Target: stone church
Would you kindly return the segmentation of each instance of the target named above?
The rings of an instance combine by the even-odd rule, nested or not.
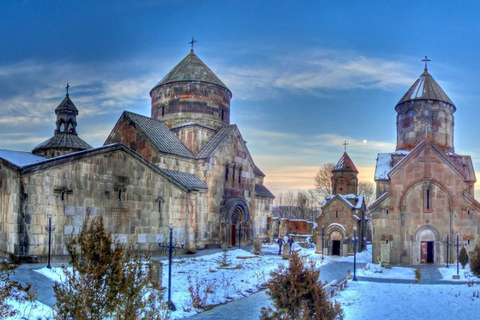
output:
[[[45,230],[50,217],[55,228],[52,234],[52,255],[58,259],[67,254],[65,243],[70,235],[78,234],[86,215],[103,217],[108,230],[122,243],[133,243],[141,250],[149,248],[153,249],[169,235],[169,223],[174,224],[173,233],[177,240],[184,242],[187,252],[226,244],[231,246],[250,242],[255,238],[267,238],[267,219],[272,213],[273,196],[263,183],[265,175],[256,165],[237,126],[230,123],[230,109],[231,91],[198,57],[193,50],[182,60],[150,91],[151,103],[151,116],[146,116],[124,111],[102,147],[93,148],[79,137],[76,117],[79,111],[71,99],[69,92],[55,110],[56,124],[53,137],[35,147],[31,153],[0,149],[0,251],[20,261],[36,261],[45,259],[48,251],[48,234]]]
[[[474,199],[474,186],[476,179],[471,156],[455,154],[454,139],[454,116],[456,106],[429,73],[426,58],[425,69],[421,75],[396,105],[397,146],[395,152],[378,154],[375,175],[377,199],[369,207],[373,221],[372,258],[374,263],[385,262],[393,264],[422,264],[429,263],[442,264],[447,262],[447,246],[446,239],[455,240],[457,232],[467,251],[472,251],[476,244],[480,244],[480,203]],[[453,246],[450,246],[450,262],[454,260],[455,252]]]
[[[363,251],[366,247],[366,207],[364,196],[358,194],[358,171],[346,150],[337,163],[332,171],[332,195],[327,196],[324,200],[321,208],[322,212],[316,219],[317,226],[316,235],[317,253],[321,252],[325,255],[334,255],[347,256],[354,253],[354,247],[353,243],[354,235],[357,235],[357,252]],[[322,228],[324,237],[322,244]]]

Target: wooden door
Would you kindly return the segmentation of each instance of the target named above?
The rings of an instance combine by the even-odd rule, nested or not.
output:
[[[421,264],[423,264],[427,263],[428,251],[428,242],[426,241],[422,241],[421,244]]]
[[[231,230],[230,234],[231,242],[231,246],[235,246],[236,229],[235,227],[236,227],[235,225],[231,225]]]

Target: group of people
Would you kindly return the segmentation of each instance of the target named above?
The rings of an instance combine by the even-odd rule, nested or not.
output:
[[[277,242],[279,246],[279,253],[277,254],[281,255],[281,253],[283,245],[285,242],[284,238],[280,235],[277,241]],[[289,243],[289,254],[291,254],[294,241],[293,237],[290,234],[286,242]]]

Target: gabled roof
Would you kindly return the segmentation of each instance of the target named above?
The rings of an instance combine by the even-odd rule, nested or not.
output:
[[[120,150],[130,154],[145,165],[156,171],[164,177],[179,186],[189,191],[194,191],[200,189],[208,189],[208,187],[203,183],[199,177],[194,174],[163,169],[153,164],[135,151],[121,143],[116,143],[114,144],[106,145],[101,147],[80,151],[52,158],[43,158],[35,156],[33,157],[41,158],[42,161],[33,162],[31,161],[22,166],[17,166],[21,171],[26,173],[37,170],[45,169],[57,165],[61,165],[68,162],[73,161],[94,155]],[[1,151],[9,151],[7,150],[0,150]],[[1,157],[2,152],[0,152]]]
[[[335,166],[333,170],[334,171],[351,171],[357,173],[358,173],[358,171],[353,162],[346,152],[344,152],[344,153]]]
[[[389,178],[404,166],[408,163],[410,159],[417,156],[421,151],[427,147],[427,146],[431,148],[435,154],[437,154],[439,158],[443,159],[453,170],[455,172],[464,180],[468,180],[467,172],[457,164],[441,149],[434,143],[432,143],[428,140],[423,140],[409,152],[410,153],[397,163],[393,169],[388,173]]]
[[[208,188],[205,183],[201,181],[199,177],[193,174],[191,174],[183,172],[168,170],[160,168],[159,169],[159,170],[174,179],[174,180],[179,182],[188,189],[190,190],[201,189],[208,189]]]
[[[123,118],[127,119],[131,124],[145,135],[155,148],[156,148],[161,152],[176,155],[187,158],[194,158],[194,156],[168,127],[164,122],[144,116],[130,112],[124,111],[119,121]]]
[[[63,132],[55,133],[55,135],[49,139],[41,143],[35,147],[32,151],[32,153],[35,153],[41,149],[60,148],[74,149],[81,150],[91,149],[93,147],[87,143],[79,137],[74,133]]]
[[[203,61],[202,61],[191,51],[188,55],[175,66],[152,90],[162,85],[175,82],[187,82],[192,81],[203,82],[212,84],[220,86],[230,91],[226,85],[210,70]]]
[[[41,157],[28,152],[25,152],[9,150],[0,149],[0,159],[5,161],[18,168],[48,160],[48,158]]]
[[[435,100],[445,102],[455,107],[453,103],[443,90],[429,73],[426,68],[422,74],[410,88],[402,98],[397,104],[398,105],[408,101],[421,100]]]
[[[263,185],[257,184],[255,184],[255,194],[258,195],[265,197],[274,198],[276,197]]]
[[[217,132],[202,148],[197,154],[197,158],[206,158],[211,155],[211,153],[215,151],[219,144],[223,142],[228,135],[233,130],[238,127],[235,125],[226,125],[222,127],[217,131]]]
[[[265,177],[265,175],[254,163],[253,170],[255,175],[257,176],[261,176]]]
[[[339,194],[335,194],[337,195],[330,195],[325,198],[322,204],[322,209],[334,201],[338,199],[345,203],[346,204],[352,209],[362,209],[364,205],[364,196],[362,195],[346,194],[348,195]],[[351,202],[354,201],[354,203]]]
[[[377,159],[374,179],[377,180],[387,180],[389,179],[388,175],[391,170],[392,170],[393,166],[392,167],[393,162],[392,155],[398,154],[401,155],[405,155],[409,154],[409,151],[401,150],[400,150],[390,153],[382,153],[378,154]]]

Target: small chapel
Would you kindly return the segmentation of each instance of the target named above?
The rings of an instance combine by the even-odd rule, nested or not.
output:
[[[159,250],[157,245],[167,238],[173,225],[172,232],[177,241],[183,244],[187,252],[224,245],[235,246],[267,237],[267,219],[272,216],[273,195],[264,185],[265,174],[257,167],[237,126],[230,123],[230,103],[233,93],[194,52],[192,39],[190,53],[150,90],[151,114],[147,116],[127,111],[123,112],[102,146],[94,148],[79,137],[76,117],[80,112],[72,101],[68,84],[66,96],[55,110],[56,121],[54,135],[34,148],[31,153],[0,149],[0,251],[17,261],[37,261],[47,259],[49,233],[45,229],[50,219],[54,226],[52,233],[52,258],[61,259],[67,257],[66,242],[71,235],[78,234],[86,216],[102,216],[107,230],[121,243],[132,243],[140,250]]]
[[[363,251],[366,247],[366,207],[364,196],[358,194],[358,174],[359,172],[347,152],[345,151],[331,172],[332,186],[332,194],[326,197],[323,202],[321,208],[321,213],[316,219],[317,226],[316,233],[316,243],[317,247],[316,252],[326,255],[331,255],[344,256],[353,255],[355,250],[358,252]],[[356,248],[353,247],[356,241]]]
[[[471,251],[480,243],[480,204],[474,197],[474,186],[476,178],[471,157],[467,155],[460,155],[455,152],[454,139],[454,114],[457,108],[444,91],[429,73],[426,56],[424,71],[395,106],[397,141],[396,150],[390,153],[380,153],[377,158],[375,176],[377,198],[369,207],[372,218],[372,259],[374,263],[397,264],[441,264],[455,260],[455,249],[452,245],[458,234],[460,245]]]

